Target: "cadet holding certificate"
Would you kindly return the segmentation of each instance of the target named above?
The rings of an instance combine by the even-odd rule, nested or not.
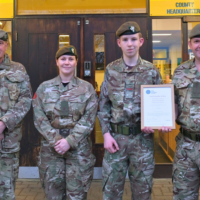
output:
[[[157,85],[163,83],[161,76],[157,68],[152,65],[154,64],[142,59],[139,55],[139,49],[143,44],[144,40],[141,33],[139,25],[135,22],[130,21],[123,24],[119,28],[116,33],[118,46],[122,49],[123,54],[121,58],[110,63],[106,68],[104,80],[101,87],[101,92],[99,102],[100,109],[98,113],[98,116],[104,138],[104,144],[105,152],[103,162],[103,185],[103,200],[117,200],[122,199],[125,178],[128,170],[132,193],[132,200],[151,200],[152,182],[155,163],[154,161],[153,134],[154,130],[148,126],[141,130],[141,85]]]

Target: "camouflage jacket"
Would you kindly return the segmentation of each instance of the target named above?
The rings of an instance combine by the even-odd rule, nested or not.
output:
[[[185,62],[176,68],[175,72],[174,73],[172,82],[175,86],[175,102],[178,106],[178,112],[177,123],[188,130],[196,132],[196,131],[200,132],[200,72],[198,72],[197,68],[195,65],[194,59],[192,59]]]
[[[96,115],[98,103],[95,90],[91,84],[76,77],[73,77],[72,79],[66,87],[63,86],[60,76],[58,76],[51,80],[42,83],[37,90],[34,96],[33,101],[34,119],[34,123],[38,131],[43,135],[44,139],[48,142],[51,147],[53,147],[57,141],[63,138],[60,134],[60,129],[73,129],[70,135],[66,137],[66,139],[72,148],[77,147],[79,142],[88,137],[93,129],[96,118]]]
[[[29,78],[23,65],[22,64],[11,61],[8,55],[6,53],[3,63],[0,64],[0,121],[4,122],[7,128],[4,131],[4,139],[0,143],[0,153],[9,153],[16,152],[20,150],[20,142],[22,135],[22,120],[31,107],[32,93],[30,85]]]
[[[141,101],[140,88],[141,85],[152,84],[162,84],[163,82],[160,74],[157,68],[153,66],[153,64],[140,58],[139,57],[137,65],[130,69],[126,66],[122,58],[109,64],[106,69],[105,73],[104,80],[101,86],[101,91],[99,101],[100,111],[98,112],[98,116],[103,134],[111,131],[110,122],[129,126],[132,125],[140,124]]]

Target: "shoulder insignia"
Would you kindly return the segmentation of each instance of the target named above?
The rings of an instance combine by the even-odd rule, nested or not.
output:
[[[36,99],[37,98],[37,94],[36,91],[33,97],[33,99]]]

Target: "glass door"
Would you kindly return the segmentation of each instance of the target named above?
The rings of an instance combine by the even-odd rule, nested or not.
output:
[[[174,71],[177,67],[177,66],[181,64],[182,60],[182,40],[181,19],[154,19],[152,20],[153,54],[153,63],[159,70],[165,84],[171,83]],[[155,159],[156,165],[172,165],[176,147],[176,143],[175,138],[179,131],[179,127],[176,123],[176,129],[168,133],[162,133],[158,131],[155,131],[154,138],[154,147]],[[170,176],[171,178],[171,173]]]

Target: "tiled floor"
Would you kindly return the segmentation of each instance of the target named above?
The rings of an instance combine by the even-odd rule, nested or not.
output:
[[[16,200],[44,200],[45,198],[44,193],[41,187],[39,179],[18,179],[16,186],[16,192],[15,190],[16,196]],[[152,200],[172,200],[172,186],[171,179],[154,179],[154,183],[152,195]],[[101,181],[102,180],[94,180],[90,189],[88,193],[88,200],[102,200]],[[131,200],[131,193],[129,183],[127,179],[125,186],[123,198],[123,200]]]

